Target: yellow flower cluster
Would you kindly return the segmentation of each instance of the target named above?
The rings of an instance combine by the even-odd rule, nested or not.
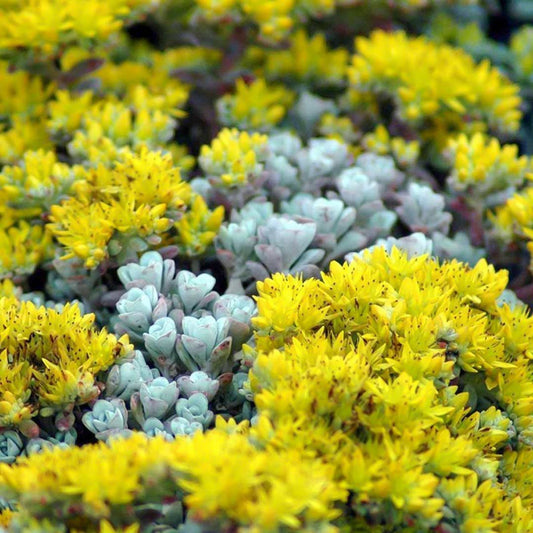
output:
[[[150,58],[155,70],[160,71],[165,71],[169,73],[174,70],[182,69],[195,70],[203,70],[211,68],[219,64],[222,58],[222,52],[216,49],[200,46],[182,46],[174,48],[170,48],[160,52],[156,50],[150,54]]]
[[[21,70],[12,70],[7,62],[0,61],[0,164],[17,162],[22,156],[26,150],[47,149],[49,143],[43,120],[47,102],[53,94],[55,89],[55,84],[46,82],[40,77]]]
[[[8,528],[13,518],[14,514],[12,510],[8,509],[3,509],[0,513],[0,527],[4,528]]]
[[[135,149],[145,146],[154,149],[164,146],[172,137],[176,123],[171,116],[157,109],[141,108],[134,114],[131,107],[122,102],[108,101],[99,102],[89,108],[83,116],[80,127],[75,132],[72,140],[69,144],[69,150],[73,157],[82,161],[86,160],[95,164],[100,162],[105,163],[115,160],[119,147],[130,146]]]
[[[407,141],[401,137],[392,137],[384,126],[379,124],[373,132],[365,135],[362,140],[362,144],[366,149],[379,155],[392,155],[400,168],[404,168],[414,165],[418,160],[420,153],[420,144],[417,140]]]
[[[268,85],[262,77],[247,85],[243,79],[237,79],[235,94],[224,95],[217,103],[217,109],[222,125],[233,127],[243,130],[253,130],[263,132],[268,132],[280,122],[285,116],[294,99],[294,93],[279,85]]]
[[[404,32],[387,33],[378,29],[368,37],[357,37],[356,42],[357,51],[348,70],[349,78],[353,88],[361,92],[382,92],[392,99],[401,118],[416,127],[425,126],[421,132],[423,139],[433,141],[440,149],[445,146],[451,134],[462,132],[468,133],[492,131],[510,132],[517,131],[521,117],[519,87],[514,85],[486,61],[476,64],[471,56],[461,50],[445,45],[435,44],[423,37],[409,37]]]
[[[161,68],[157,65],[152,66],[132,61],[126,61],[119,64],[107,62],[95,73],[97,77],[102,83],[102,89],[118,96],[121,102],[129,105],[138,110],[145,108],[153,111],[158,110],[176,117],[182,117],[185,113],[180,109],[185,103],[188,97],[188,88],[178,80],[169,77],[168,69]]]
[[[248,60],[255,64],[258,71],[269,80],[282,80],[290,83],[322,86],[327,85],[339,85],[344,83],[349,56],[347,50],[341,48],[332,50],[328,47],[324,34],[316,33],[311,37],[303,30],[298,30],[289,38],[289,47],[285,50],[271,50],[265,51],[255,48],[250,48]]]
[[[326,137],[335,139],[341,142],[350,144],[356,142],[362,136],[349,117],[337,116],[331,113],[325,113],[321,118],[317,128],[320,134]],[[352,147],[356,148],[360,151],[360,147]]]
[[[44,227],[39,218],[53,202],[57,200],[70,188],[75,175],[68,166],[58,163],[53,152],[37,151],[39,152],[27,152],[21,166],[5,166],[0,173],[0,203],[3,207],[0,213],[0,279],[11,278],[19,281],[33,272],[38,265],[53,255],[52,236]]]
[[[249,532],[293,530],[335,531],[326,524],[341,513],[331,503],[346,499],[346,492],[340,484],[331,482],[332,467],[297,452],[262,450],[255,448],[241,431],[225,431],[223,421],[219,421],[220,427],[206,434],[198,433],[191,438],[179,438],[170,443],[158,437],[150,439],[140,432],[127,439],[115,439],[108,445],[101,443],[78,448],[46,450],[27,458],[20,458],[13,468],[0,465],[0,492],[9,497],[16,497],[19,502],[19,512],[14,516],[15,521],[30,517],[39,507],[41,516],[62,516],[62,522],[77,530],[108,532],[115,529],[103,529],[100,521],[109,517],[111,510],[123,517],[123,523],[113,525],[122,528],[137,518],[131,511],[137,502],[157,497],[171,501],[179,488],[185,491],[185,502],[192,517],[199,523],[223,520]]]
[[[43,307],[36,307],[32,302],[21,302],[13,297],[1,297],[0,302],[0,327],[2,331],[0,338],[0,428],[15,426],[37,414],[48,416],[57,411],[70,410],[76,405],[84,404],[98,396],[99,390],[95,382],[95,375],[113,364],[115,360],[127,354],[132,348],[126,335],[118,340],[104,329],[99,331],[94,328],[95,315],[91,314],[82,315],[77,305],[66,304],[61,312]]]
[[[212,64],[220,57],[210,49],[193,53],[186,46],[183,54],[179,48],[163,52],[146,53],[141,62],[125,61],[119,64],[113,63],[106,54],[98,54],[97,61],[104,61],[104,65],[94,72],[79,75],[91,86],[99,87],[98,91],[73,92],[66,90],[56,90],[56,83],[43,83],[43,78],[21,71],[9,72],[7,63],[1,63],[0,74],[3,96],[0,106],[0,119],[8,117],[9,121],[0,129],[0,162],[12,164],[20,162],[27,150],[51,150],[54,144],[64,145],[69,143],[69,153],[86,165],[104,163],[109,165],[123,154],[121,148],[127,145],[137,150],[143,145],[171,150],[181,157],[185,156],[177,145],[168,146],[167,141],[172,137],[177,119],[184,116],[183,107],[188,97],[189,87],[171,77],[171,70],[192,64]],[[77,70],[79,64],[94,59],[86,50],[69,49],[62,59],[63,76],[70,76],[69,69]],[[182,162],[190,167],[190,158],[184,158]]]
[[[6,279],[0,282],[0,297],[6,297],[10,298],[19,296],[19,292],[21,292],[20,288],[15,287],[12,281],[8,279]]]
[[[212,142],[210,146],[203,145],[200,152],[199,163],[202,169],[215,186],[226,187],[233,187],[251,183],[258,177],[263,170],[263,163],[266,157],[268,136],[257,133],[239,132],[236,128],[230,129],[224,128]]]
[[[226,21],[240,22],[244,19],[257,25],[261,36],[263,40],[276,42],[286,37],[298,22],[304,21],[311,17],[321,18],[334,13],[337,9],[355,6],[366,8],[370,6],[372,10],[397,9],[404,11],[410,11],[452,4],[476,4],[478,0],[373,0],[369,2],[365,0],[195,0],[199,15],[211,22]]]
[[[523,26],[512,35],[510,42],[510,49],[513,55],[513,59],[512,66],[519,78],[519,79],[530,83],[533,79],[533,27],[529,26]]]
[[[109,256],[107,246],[119,226],[128,242],[115,242],[111,255],[124,257],[146,247],[144,239],[160,241],[159,235],[168,230],[195,199],[189,189],[179,179],[169,186],[158,181],[160,176],[150,181],[148,171],[159,172],[153,154],[147,158],[147,148],[169,151],[180,166],[190,168],[194,161],[179,144],[167,144],[175,132],[176,120],[184,115],[182,109],[188,96],[188,87],[170,76],[171,70],[183,64],[212,63],[220,58],[213,51],[193,52],[186,47],[184,55],[178,50],[151,53],[141,62],[125,61],[117,65],[109,60],[94,73],[85,74],[86,80],[97,80],[98,91],[75,92],[55,89],[55,83],[45,85],[41,78],[21,71],[9,72],[7,64],[1,63],[0,75],[5,98],[0,106],[0,118],[9,117],[0,134],[0,161],[7,164],[0,173],[0,202],[6,207],[0,216],[0,240],[4,243],[0,256],[0,277],[30,274],[39,263],[53,255],[51,233],[43,230],[43,223],[53,211],[50,228],[60,242],[92,268]],[[192,248],[205,250],[206,243],[210,243],[222,217],[221,210],[212,218],[206,206],[195,201],[198,210],[183,231]],[[131,189],[127,177],[118,178],[123,164],[132,164],[134,153],[145,166],[144,184]],[[93,57],[85,50],[70,48],[60,62],[65,73]],[[53,144],[65,147],[70,157],[84,166],[71,166],[58,160]],[[188,191],[180,209],[168,201],[176,185]],[[107,200],[96,195],[97,188],[106,189]],[[135,8],[135,2],[127,2],[128,7]],[[132,172],[139,173],[139,165]],[[116,193],[121,188],[125,194]]]
[[[0,50],[30,49],[37,55],[51,56],[57,54],[62,46],[76,44],[89,47],[95,44],[104,42],[113,34],[120,30],[128,19],[133,19],[148,8],[157,4],[155,0],[97,0],[81,4],[75,0],[23,0],[16,2],[3,0],[0,4]]]
[[[507,200],[504,205],[497,207],[494,213],[489,213],[489,218],[493,225],[493,231],[497,239],[509,244],[514,241],[527,241],[527,249],[533,257],[533,187],[529,186],[524,189]],[[530,269],[533,269],[533,258],[530,265]]]
[[[173,239],[164,241],[177,246],[180,253],[187,257],[196,257],[205,253],[214,240],[223,221],[225,212],[223,206],[219,206],[212,210],[209,209],[205,201],[201,195],[194,195],[190,203],[190,208],[174,223],[174,227],[177,231],[177,236]]]
[[[520,187],[531,170],[531,164],[527,156],[518,156],[518,145],[500,145],[498,139],[492,137],[488,138],[479,132],[470,137],[463,134],[449,142],[450,158],[453,162],[452,172],[448,180],[448,184],[455,192],[479,195],[483,196],[513,187]]]
[[[16,166],[5,166],[0,173],[0,203],[9,207],[12,215],[17,218],[27,218],[38,217],[43,213],[49,210],[52,205],[58,202],[69,194],[73,183],[83,169],[72,167],[58,161],[55,152],[39,150],[37,151],[26,151],[20,164]]]
[[[293,11],[295,7],[301,0],[195,0],[200,15],[213,23],[224,18],[238,20],[243,16],[259,26],[259,30],[264,39],[271,41],[276,41],[286,36],[294,24]],[[321,0],[318,4],[331,4],[331,0]]]
[[[303,451],[336,467],[333,480],[343,483],[352,493],[352,507],[358,517],[349,527],[362,527],[374,512],[390,517],[384,528],[428,530],[443,521],[459,531],[526,531],[533,527],[533,491],[523,488],[532,481],[533,470],[519,470],[533,453],[532,355],[533,319],[526,309],[496,303],[507,282],[507,272],[497,272],[482,259],[473,269],[455,261],[441,264],[424,256],[410,259],[394,247],[390,254],[378,247],[344,265],[333,263],[321,280],[303,280],[279,274],[258,285],[258,317],[253,319],[258,347],[248,386],[258,408],[259,423],[251,429],[251,438],[260,446]],[[512,529],[519,522],[522,529]]]
[[[84,178],[79,178],[73,186],[73,196],[62,203],[51,207],[51,223],[47,226],[56,239],[64,246],[67,252],[62,258],[80,257],[84,262],[86,267],[92,269],[110,256],[118,260],[123,260],[151,246],[160,244],[165,237],[167,244],[175,243],[176,237],[164,234],[170,230],[175,222],[179,233],[177,241],[187,243],[196,250],[195,255],[212,241],[223,218],[223,208],[211,213],[186,182],[181,180],[179,169],[173,165],[171,155],[142,149],[138,155],[129,151],[124,154],[123,162],[117,162],[111,170],[103,166],[86,171]]]
[[[330,272],[317,279],[304,280],[279,274],[259,284],[256,348],[247,393],[253,395],[259,413],[255,426],[218,420],[216,430],[170,441],[137,433],[130,438],[78,448],[46,450],[9,466],[0,464],[0,495],[18,500],[19,509],[12,519],[15,524],[35,519],[59,521],[74,530],[99,531],[113,507],[114,527],[136,527],[136,506],[154,498],[172,500],[182,490],[190,519],[200,525],[244,531],[333,531],[367,529],[377,512],[384,530],[412,528],[425,531],[445,525],[458,531],[523,532],[533,529],[533,401],[532,362],[533,320],[525,308],[500,305],[497,300],[507,283],[507,273],[496,271],[482,259],[473,269],[455,261],[441,264],[425,256],[409,259],[405,253],[377,248],[343,265],[332,263]],[[337,522],[347,504],[353,511]]]
[[[0,279],[7,277],[21,277],[33,273],[38,264],[52,255],[52,239],[51,235],[42,225],[32,224],[23,220],[3,228],[0,220]]]
[[[9,128],[0,127],[0,164],[16,164],[22,159],[26,151],[33,151],[41,149],[46,150],[52,149],[53,146],[48,134],[44,120],[30,120],[14,117],[12,120]]]
[[[55,86],[53,83],[46,84],[40,76],[33,76],[27,72],[20,70],[10,71],[10,64],[4,61],[0,61],[0,121],[11,120],[15,118],[33,118],[41,116],[45,109],[46,102],[54,92]]]

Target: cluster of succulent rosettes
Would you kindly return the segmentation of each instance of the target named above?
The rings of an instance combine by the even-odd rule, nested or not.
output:
[[[209,274],[196,275],[186,270],[175,271],[175,263],[171,260],[164,260],[158,252],[148,252],[141,257],[140,264],[131,263],[118,269],[118,274],[127,291],[116,304],[118,313],[115,325],[115,331],[128,334],[133,342],[146,351],[155,365],[165,377],[174,378],[181,372],[205,371],[215,378],[231,369],[235,363],[233,359],[251,335],[251,318],[255,312],[255,306],[251,298],[242,295],[228,294],[221,296],[213,290],[216,280]]]
[[[472,268],[455,261],[440,263],[425,255],[411,258],[394,247],[390,253],[379,247],[359,255],[343,265],[333,262],[320,281],[277,274],[258,284],[258,315],[253,319],[257,349],[247,354],[254,362],[246,388],[260,415],[250,437],[263,446],[304,451],[335,467],[334,481],[341,481],[351,494],[348,504],[354,516],[345,519],[351,528],[375,525],[385,529],[411,527],[414,531],[455,530],[513,531],[514,523],[533,528],[532,495],[525,487],[531,480],[531,471],[519,469],[533,454],[531,351],[533,320],[525,306],[502,304],[499,299],[507,283],[507,272],[497,272],[482,259]]]
[[[113,389],[115,384],[113,375],[108,380],[108,393],[114,395],[106,399],[100,399],[95,402],[91,409],[83,415],[82,422],[95,436],[98,440],[106,441],[112,437],[132,435],[132,430],[140,430],[151,436],[161,435],[167,440],[172,440],[178,436],[183,436],[208,429],[214,420],[214,414],[209,408],[209,402],[213,400],[220,387],[220,381],[211,378],[205,373],[200,371],[194,372],[190,375],[183,375],[173,382],[162,376],[153,377],[158,373],[151,371],[140,377],[127,394]],[[129,371],[120,368],[122,375]],[[142,381],[143,377],[148,377],[148,381]],[[128,376],[131,380],[131,368]]]
[[[406,179],[406,174],[398,169],[392,157],[365,152],[354,158],[350,153],[346,144],[334,139],[314,138],[305,147],[295,135],[285,132],[269,136],[265,167],[266,176],[260,189],[256,189],[257,196],[246,203],[242,209],[233,209],[230,214],[230,221],[222,225],[215,240],[217,256],[226,269],[232,291],[253,291],[253,281],[261,280],[274,273],[302,274],[306,277],[314,276],[332,260],[342,258],[346,253],[357,251],[393,234],[399,221],[413,233],[420,232],[438,241],[434,251],[446,257],[460,257],[467,260],[476,252],[463,236],[448,237],[453,215],[446,211],[446,199],[424,183]],[[196,180],[195,187],[201,187],[200,180]]]
[[[10,462],[25,448],[28,453],[45,445],[45,441],[38,438],[43,430],[47,444],[65,442],[70,445],[76,439],[76,430],[72,428],[75,421],[72,411],[75,407],[89,403],[99,396],[102,384],[97,381],[98,374],[105,371],[121,358],[127,356],[132,348],[126,335],[118,339],[104,329],[97,330],[94,324],[95,318],[93,314],[82,314],[77,304],[67,304],[60,310],[35,306],[31,301],[20,301],[14,296],[1,296],[0,303],[3,334],[0,343],[0,380],[2,390],[0,404],[0,461]],[[52,415],[56,415],[55,421],[51,421]],[[24,437],[31,439],[28,443]]]
[[[477,65],[472,57],[460,50],[449,46],[436,44],[423,37],[409,37],[403,32],[387,33],[378,29],[368,37],[357,37],[356,42],[356,53],[348,70],[351,87],[358,93],[382,94],[390,98],[399,118],[409,124],[419,132],[423,140],[430,142],[439,149],[445,148],[450,136],[458,133],[491,132],[516,132],[521,118],[519,87],[513,84],[486,60]]]
[[[146,252],[141,258],[139,264],[131,263],[118,268],[118,275],[127,290],[116,304],[117,313],[111,320],[118,335],[127,334],[137,349],[131,356],[121,360],[107,372],[105,392],[89,414],[84,415],[84,423],[98,438],[107,439],[110,435],[128,433],[130,429],[141,429],[151,435],[162,433],[166,436],[184,434],[209,426],[213,420],[213,412],[249,419],[252,414],[251,405],[240,392],[249,368],[241,362],[243,345],[252,337],[251,319],[257,311],[253,300],[241,294],[228,293],[222,296],[213,290],[216,280],[209,274],[196,275],[186,270],[176,271],[175,262],[155,252]]]

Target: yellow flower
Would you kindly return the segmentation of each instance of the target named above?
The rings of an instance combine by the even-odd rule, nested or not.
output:
[[[21,507],[31,512],[38,495],[46,495],[45,500],[38,499],[41,511],[55,512],[59,503],[65,510],[64,519],[74,518],[89,525],[91,520],[101,520],[101,531],[115,531],[102,520],[108,519],[111,510],[127,513],[131,505],[145,497],[146,483],[157,487],[161,498],[173,498],[180,487],[186,492],[185,501],[192,516],[198,521],[223,518],[251,531],[277,530],[285,526],[294,529],[322,527],[341,513],[333,503],[346,500],[347,494],[342,485],[332,479],[332,468],[318,460],[311,460],[296,451],[279,452],[255,449],[244,435],[213,430],[204,435],[199,433],[190,438],[180,438],[170,443],[161,438],[148,439],[144,433],[137,433],[127,439],[115,439],[108,445],[102,443],[81,447],[47,449],[41,453],[20,459],[12,468],[0,464],[0,485],[2,492],[17,496]],[[138,530],[134,524],[123,531],[133,532]],[[244,460],[248,468],[241,468]],[[122,483],[116,483],[117,475]]]
[[[98,332],[93,327],[95,318],[93,314],[82,315],[78,306],[66,304],[61,312],[36,306],[30,302],[20,302],[13,298],[0,298],[0,327],[3,333],[0,337],[0,379],[2,385],[2,398],[0,402],[0,425],[4,427],[18,423],[36,413],[39,409],[48,408],[54,411],[85,403],[95,398],[100,393],[94,382],[96,374],[112,365],[117,358],[126,355],[131,349],[126,336],[118,340],[104,329]]]
[[[369,368],[364,352],[348,348],[342,336],[331,342],[321,335],[306,337],[303,342],[297,339],[283,352],[277,350],[258,355],[250,374],[250,386],[255,395],[255,402],[259,410],[275,423],[289,419],[293,420],[304,417],[310,420],[324,418],[333,430],[339,429],[352,418],[354,399],[363,388],[369,374]]]
[[[277,273],[257,284],[258,297],[255,297],[259,316],[252,318],[252,322],[257,331],[257,337],[258,347],[264,350],[274,347],[278,348],[290,340],[293,335],[299,332],[304,333],[309,332],[320,325],[326,314],[323,303],[323,298],[319,293],[317,280],[312,278],[304,281],[298,277]],[[281,308],[284,312],[280,313]]]
[[[54,84],[50,84],[46,85],[42,78],[38,76],[33,76],[26,72],[21,70],[11,72],[9,63],[0,60],[0,118],[4,119],[21,118],[37,118],[42,116],[45,108],[46,101],[53,92],[55,88]],[[0,22],[1,29],[4,19]]]
[[[139,533],[140,529],[140,524],[133,524],[129,526],[122,528],[115,529],[107,520],[100,521],[99,529],[99,533]]]
[[[27,48],[32,49],[38,55],[50,56],[56,54],[62,46],[78,43],[88,45],[95,42],[107,40],[111,35],[121,29],[125,19],[153,4],[152,0],[112,0],[108,1],[98,0],[80,6],[75,0],[23,0],[15,6],[3,5],[0,9],[0,48],[8,49]]]
[[[259,31],[266,40],[271,41],[276,41],[286,35],[293,25],[293,19],[291,15],[291,11],[296,2],[295,0],[239,0],[240,7],[246,16],[248,17],[259,26]]]
[[[384,126],[380,124],[376,128],[374,132],[364,136],[362,142],[364,147],[368,150],[381,155],[392,155],[399,166],[403,168],[413,165],[416,163],[420,154],[420,145],[418,141],[407,141],[400,137],[392,137]]]
[[[179,483],[188,494],[185,499],[190,511],[200,521],[226,516],[237,524],[250,527],[252,531],[262,531],[275,530],[284,526],[294,529],[301,529],[306,523],[310,526],[325,523],[339,515],[339,511],[332,506],[333,502],[345,500],[346,494],[341,485],[332,479],[333,469],[317,460],[310,460],[296,451],[279,452],[266,450],[262,451],[255,449],[245,437],[239,434],[228,434],[214,430],[205,434],[198,433],[182,443],[180,470],[185,474]],[[211,459],[207,462],[202,459],[207,453]],[[247,468],[238,467],[245,461]]]
[[[126,146],[136,149],[146,146],[151,149],[157,149],[164,145],[173,135],[176,122],[172,116],[157,109],[142,107],[135,112],[125,103],[112,100],[105,100],[93,104],[83,116],[81,128],[75,131],[72,141],[68,145],[68,149],[73,158],[79,160],[87,160],[98,163],[98,151],[92,147],[96,144],[111,144],[116,153],[118,149]],[[105,151],[111,151],[108,146]]]
[[[521,117],[519,88],[510,82],[486,60],[477,65],[470,56],[461,50],[445,45],[435,44],[423,37],[410,37],[402,32],[389,33],[379,30],[373,32],[369,38],[359,36],[356,40],[357,53],[353,58],[348,73],[352,87],[361,92],[373,93],[380,91],[390,95],[396,104],[401,117],[419,129],[423,137],[437,143],[440,149],[451,133],[495,130],[505,132],[517,131]]]
[[[161,439],[147,439],[145,434],[138,433],[129,439],[114,440],[110,446],[101,443],[84,447],[71,447],[67,449],[45,449],[42,453],[19,459],[14,468],[0,468],[0,486],[20,496],[22,507],[27,501],[30,508],[32,495],[37,493],[46,494],[49,502],[53,505],[54,499],[78,501],[83,509],[94,518],[106,518],[109,514],[109,505],[122,505],[132,502],[141,489],[140,476],[152,465],[164,460],[161,456],[164,445]],[[115,476],[120,476],[121,483],[114,483]],[[73,513],[80,515],[80,510]],[[151,458],[148,454],[154,454]]]
[[[181,117],[186,114],[181,109],[184,105],[188,97],[188,88],[178,80],[170,77],[168,71],[164,69],[158,69],[139,62],[127,61],[117,64],[108,61],[96,73],[96,77],[100,79],[105,90],[114,92],[124,103],[132,105],[136,109],[146,109],[152,111],[158,110],[174,117]]]
[[[350,117],[338,117],[331,113],[324,113],[321,118],[318,126],[318,130],[321,135],[338,140],[339,142],[350,143],[357,141],[360,137],[360,133],[356,128]]]
[[[101,166],[94,170],[89,170],[75,183],[74,192],[81,197],[105,200],[120,198],[126,190],[134,192],[137,203],[150,205],[164,203],[169,210],[180,210],[191,201],[191,186],[181,179],[180,169],[175,167],[171,155],[160,152],[151,152],[144,145],[137,154],[129,151],[124,152],[122,157],[111,170]]]
[[[193,195],[189,205],[189,209],[173,224],[178,234],[175,240],[180,252],[187,257],[195,257],[204,254],[213,241],[217,234],[224,217],[224,209],[221,205],[213,210],[209,210],[202,196],[198,195]],[[175,241],[172,238],[169,242]]]
[[[531,83],[533,75],[533,59],[531,54],[533,49],[533,29],[529,25],[524,25],[515,32],[513,34],[510,41],[510,49],[513,55],[512,66],[513,70],[518,74],[520,80]]]
[[[174,48],[168,48],[161,52],[157,51],[152,52],[151,57],[154,66],[154,70],[164,70],[168,72],[178,69],[188,69],[199,70],[211,68],[219,63],[222,58],[222,52],[216,49],[199,46],[181,46]]]
[[[465,267],[464,264],[454,260],[444,263],[441,267],[442,276],[456,291],[455,297],[459,299],[461,303],[465,303],[469,302],[480,306],[488,311],[496,310],[496,300],[506,287],[508,280],[508,272],[505,270],[498,271],[483,258],[476,263],[473,268]]]
[[[267,79],[281,79],[288,82],[324,85],[338,85],[343,83],[345,79],[348,60],[348,52],[342,48],[330,50],[327,45],[324,35],[319,33],[309,37],[304,30],[298,30],[290,39],[290,47],[286,50],[267,52],[264,64],[260,69]]]
[[[2,386],[2,392],[0,396],[0,427],[7,427],[17,425],[23,421],[29,419],[36,414],[35,409],[30,400],[31,392],[31,384],[33,376],[33,369],[28,361],[22,361],[15,364],[9,362],[8,349],[4,349],[0,354],[0,382]],[[1,344],[6,345],[5,338]]]
[[[0,282],[0,297],[19,297],[21,292],[20,287],[16,287],[10,279],[5,279]]]
[[[367,394],[362,400],[361,405],[357,407],[359,417],[374,433],[383,434],[390,431],[392,434],[401,435],[405,432],[414,432],[418,430],[425,430],[436,425],[442,424],[445,415],[453,411],[452,407],[438,405],[437,398],[437,391],[433,383],[415,380],[406,374],[401,374],[389,383],[381,378],[374,378],[366,382],[365,387]],[[369,398],[373,407],[368,415],[365,403]]]
[[[527,249],[533,257],[533,186],[528,186],[507,200],[504,205],[497,207],[494,213],[489,213],[488,218],[492,222],[494,235],[500,240],[506,243],[514,241],[527,241]],[[533,260],[530,264],[530,269],[533,269]]]
[[[456,139],[450,141],[451,158],[454,164],[448,183],[455,192],[467,192],[466,196],[467,200],[471,194],[478,196],[505,190],[511,187],[520,187],[524,181],[532,165],[527,156],[518,157],[518,145],[501,145],[496,138],[489,138],[478,132],[470,138],[463,134]]]
[[[246,132],[240,132],[236,129],[230,129],[224,128],[212,142],[210,146],[203,145],[200,152],[199,164],[208,177],[212,179],[214,186],[229,187],[241,186],[253,182],[263,170],[263,165],[266,155],[268,137],[259,133],[250,134]]]
[[[5,131],[0,130],[0,162],[3,164],[18,164],[23,158],[26,151],[35,150],[48,150],[53,148],[53,146],[46,129],[46,123],[42,120],[37,121],[21,119],[13,116],[11,127]]]
[[[492,509],[496,502],[503,499],[504,492],[493,485],[491,479],[479,484],[477,476],[473,473],[467,476],[460,476],[442,480],[439,487],[439,491],[443,496],[451,510],[460,516],[463,524],[462,528],[465,533],[489,533],[501,524],[499,519],[493,515]]]
[[[7,508],[0,511],[0,527],[7,529],[12,521],[14,516],[16,513],[15,512]]]
[[[110,256],[125,260],[136,256],[137,252],[161,243],[163,234],[171,228],[174,221],[179,220],[193,200],[190,185],[181,180],[179,169],[174,167],[171,155],[148,151],[144,146],[138,154],[124,151],[121,161],[116,162],[112,170],[101,166],[94,170],[88,170],[79,178],[74,187],[75,195],[59,205],[52,206],[48,227],[54,236],[66,249],[65,259],[76,257],[83,259],[86,267],[92,269]],[[202,229],[200,240],[204,243],[212,239],[223,214],[221,209],[209,215],[206,210],[196,210],[197,221],[191,214],[189,225],[193,222]]]
[[[0,201],[16,209],[13,214],[26,218],[37,217],[47,210],[62,197],[67,195],[79,171],[63,163],[58,162],[55,153],[39,150],[34,152],[30,151],[25,152],[23,159],[19,166],[5,166],[0,173]]]
[[[5,229],[0,226],[0,278],[23,276],[33,273],[36,267],[45,259],[50,257],[51,247],[51,235],[43,226],[30,224],[23,220],[16,224]]]
[[[71,135],[81,126],[84,115],[90,110],[93,104],[93,94],[90,90],[79,94],[73,94],[65,90],[59,90],[54,93],[55,99],[48,102],[48,112],[49,118],[47,122],[47,127],[53,136],[57,136],[66,134]]]
[[[84,260],[87,268],[94,268],[108,256],[107,245],[114,232],[114,227],[111,218],[111,206],[102,202],[90,203],[72,198],[62,204],[52,206],[50,218],[51,223],[47,226],[58,241],[69,251],[64,255],[63,259],[71,258],[76,256]]]
[[[243,130],[269,131],[283,119],[294,99],[294,94],[283,87],[275,85],[268,86],[263,78],[259,78],[249,85],[239,78],[236,83],[236,90],[234,95],[226,95],[217,101],[217,108],[221,121],[225,126],[236,127]]]
[[[237,6],[239,0],[195,0],[196,5],[202,10],[204,16],[209,20],[215,20],[220,17],[226,16],[231,10]]]

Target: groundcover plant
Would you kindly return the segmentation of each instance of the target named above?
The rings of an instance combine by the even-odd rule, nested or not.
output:
[[[525,0],[0,0],[0,531],[40,533],[95,532],[261,533],[288,532],[531,533],[533,529],[533,205],[533,7]]]

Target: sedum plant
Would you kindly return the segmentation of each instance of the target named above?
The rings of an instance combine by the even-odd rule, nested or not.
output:
[[[531,526],[530,495],[523,487],[532,445],[528,397],[530,393],[528,331],[531,320],[522,304],[512,307],[498,301],[507,283],[506,271],[497,272],[483,260],[471,268],[457,261],[439,262],[424,255],[409,256],[395,248],[377,247],[354,258],[350,264],[333,263],[320,281],[278,274],[259,284],[258,314],[254,321],[256,346],[248,352],[252,368],[243,388],[258,410],[254,423],[217,420],[215,430],[199,431],[212,420],[207,397],[200,391],[176,402],[176,415],[163,424],[149,417],[143,425],[149,436],[139,433],[83,448],[47,448],[10,466],[0,465],[0,493],[19,502],[9,521],[15,532],[34,522],[99,531],[104,517],[117,528],[168,524],[174,528],[255,528],[261,530],[317,530],[410,528],[417,532],[439,527],[449,531],[481,526],[493,531],[511,531],[514,523]],[[111,405],[102,403],[103,424],[120,426],[118,413]],[[115,485],[109,476],[120,474],[125,484]],[[158,381],[157,389],[168,390],[168,382]],[[166,410],[174,399],[174,395],[167,397]],[[248,469],[239,468],[245,458]],[[283,304],[288,313],[278,313]]]
[[[426,120],[432,125],[423,127],[425,131],[425,139],[434,143],[442,149],[450,136],[466,127],[466,131],[487,131],[513,132],[517,130],[521,116],[519,104],[518,86],[514,85],[486,61],[477,66],[468,54],[446,45],[437,45],[423,37],[412,38],[402,32],[388,33],[377,30],[368,37],[359,37],[356,41],[357,51],[348,70],[351,87],[355,90],[364,93],[378,91],[390,97],[400,118],[418,130]],[[393,49],[395,54],[386,54]]]
[[[166,232],[178,231],[179,235],[166,239],[169,244],[173,241],[187,254],[195,255],[204,251],[206,246],[214,236],[213,231],[208,235],[202,230],[215,227],[221,222],[222,207],[210,214],[202,201],[198,202],[189,185],[181,180],[179,170],[173,166],[170,155],[145,150],[139,155],[129,154],[123,163],[117,163],[112,171],[103,167],[87,172],[83,179],[78,180],[75,186],[75,195],[61,204],[52,206],[50,231],[67,250],[63,258],[79,257],[83,259],[87,268],[92,269],[105,260],[112,258],[116,261],[127,261],[137,257],[137,252],[162,243]],[[196,237],[201,244],[193,245]]]
[[[242,346],[251,336],[251,318],[256,311],[251,298],[230,294],[221,297],[213,289],[216,280],[207,274],[197,276],[187,271],[180,271],[176,275],[172,260],[165,260],[155,252],[149,252],[141,258],[141,265],[132,264],[119,268],[119,275],[129,289],[117,303],[118,316],[115,325],[115,331],[126,333],[145,352],[146,356],[166,378],[174,378],[181,372],[205,372],[214,378],[231,370]],[[153,280],[157,285],[148,283]]]
[[[0,446],[0,531],[169,533],[342,532],[347,531],[524,533],[533,529],[531,485],[531,304],[533,292],[526,248],[530,247],[530,127],[527,2],[478,2],[474,0],[114,0],[76,5],[70,0],[4,0],[0,2],[0,207]]]
[[[272,86],[267,84],[264,78],[258,78],[248,86],[242,78],[236,81],[234,95],[226,94],[217,101],[217,112],[223,125],[230,127],[235,127],[242,130],[269,131],[282,121],[294,99],[293,94],[282,86]]]

